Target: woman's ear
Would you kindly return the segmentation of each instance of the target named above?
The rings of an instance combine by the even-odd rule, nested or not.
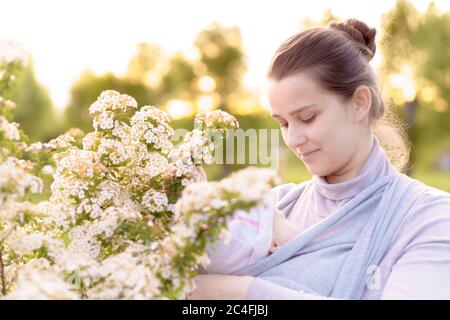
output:
[[[372,103],[372,97],[370,89],[366,85],[362,85],[357,88],[353,94],[352,99],[352,106],[354,114],[355,121],[359,122],[364,121],[368,117]]]

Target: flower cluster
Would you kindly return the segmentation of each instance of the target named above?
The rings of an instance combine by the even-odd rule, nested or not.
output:
[[[197,170],[193,169],[193,165],[210,164],[213,162],[213,154],[216,148],[221,142],[227,130],[237,129],[239,125],[236,119],[228,113],[220,110],[201,113],[196,115],[195,122],[195,128],[184,136],[183,142],[170,152],[168,156],[173,162],[176,176],[185,176],[186,178],[182,180],[182,184],[185,186],[199,179],[199,174]]]
[[[170,141],[173,132],[168,114],[153,106],[138,107],[136,101],[131,97],[108,89],[90,107],[94,131],[87,134],[75,129],[45,144],[38,143],[22,148],[29,159],[42,159],[44,153],[49,156],[45,171],[53,174],[49,199],[32,204],[26,195],[42,191],[42,181],[30,172],[35,169],[31,162],[12,157],[0,158],[0,205],[8,203],[0,213],[0,260],[8,261],[0,271],[9,285],[1,285],[3,293],[9,292],[8,298],[37,299],[181,299],[192,287],[191,278],[195,276],[198,264],[207,261],[205,245],[223,235],[226,225],[226,217],[232,215],[238,210],[247,210],[264,202],[265,194],[277,183],[275,172],[253,168],[246,169],[218,182],[203,182],[197,167],[199,158],[208,163],[215,146],[223,136],[226,130],[238,127],[237,121],[230,115],[221,111],[199,114],[196,119],[196,128],[185,136],[184,142],[175,148]],[[1,139],[16,138],[11,129]]]
[[[225,130],[231,128],[236,128],[240,126],[237,121],[234,117],[227,113],[221,110],[215,110],[217,111],[205,112],[196,115],[195,120],[196,127],[203,126],[209,129],[214,129]]]
[[[13,157],[9,157],[2,163],[0,163],[0,208],[5,208],[12,202],[24,200],[28,193],[41,193],[43,185],[42,180],[31,174],[29,172],[31,165],[28,161],[18,159]]]
[[[28,60],[28,55],[26,51],[21,44],[10,39],[2,39],[0,42],[0,65],[5,64],[27,65]]]
[[[23,142],[24,134],[20,128],[19,124],[11,121],[12,115],[12,111],[15,107],[15,103],[13,101],[4,99],[0,94],[0,97],[0,161],[4,161],[5,159],[12,156],[16,156],[23,152],[26,147],[26,143]]]
[[[9,123],[5,117],[1,116],[0,117],[0,134],[2,134],[6,140],[16,141],[20,140],[20,134],[17,123]]]
[[[272,205],[271,201],[270,192],[280,181],[274,170],[249,167],[241,170],[218,182],[202,182],[189,185],[183,190],[182,197],[177,201],[174,222],[169,236],[157,244],[154,257],[158,265],[164,266],[162,275],[166,286],[166,292],[172,292],[172,298],[182,298],[186,291],[192,288],[192,284],[190,280],[196,273],[198,264],[208,264],[208,257],[206,253],[206,245],[222,237],[228,237],[227,226],[227,218],[239,212],[247,211],[254,207]],[[251,185],[258,188],[259,194],[256,198],[252,191],[244,188]],[[244,186],[236,189],[230,189],[231,186],[236,186],[240,184]],[[194,261],[188,265],[185,261]]]
[[[12,116],[12,110],[16,107],[13,101],[4,99],[1,95],[13,78],[15,73],[19,71],[24,59],[20,50],[5,55],[2,48],[14,45],[8,42],[0,42],[0,51],[2,55],[0,59],[0,182],[0,257],[1,261],[0,270],[2,282],[11,283],[15,277],[20,266],[25,262],[38,256],[39,250],[47,236],[41,233],[35,233],[35,228],[41,216],[35,212],[36,206],[30,202],[32,196],[43,192],[44,181],[34,173],[40,170],[43,165],[40,156],[35,157],[35,153],[24,141],[25,136],[17,123],[11,122]],[[5,283],[1,288],[3,293],[7,290]]]
[[[14,81],[20,71],[28,62],[28,54],[20,44],[12,40],[6,39],[0,39],[0,97],[4,95],[6,90],[10,87],[11,82]]]

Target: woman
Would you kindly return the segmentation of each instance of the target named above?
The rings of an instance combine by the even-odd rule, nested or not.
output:
[[[285,143],[303,162],[314,178],[299,184],[285,184],[276,188],[278,197],[276,208],[300,228],[299,234],[271,255],[235,275],[200,275],[195,280],[196,288],[189,296],[193,299],[450,299],[450,194],[425,185],[400,173],[405,169],[410,151],[404,140],[402,132],[387,115],[375,73],[369,63],[376,51],[375,38],[376,30],[355,19],[350,19],[342,23],[332,23],[324,28],[312,28],[296,34],[283,43],[275,54],[269,70],[270,87],[268,94],[272,115],[279,122]]]

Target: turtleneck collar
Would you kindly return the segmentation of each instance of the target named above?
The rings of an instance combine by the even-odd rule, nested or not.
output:
[[[385,152],[382,148],[377,137],[373,135],[374,141],[372,148],[366,161],[357,176],[339,183],[330,184],[322,177],[314,175],[312,179],[314,188],[322,195],[326,198],[332,200],[341,200],[353,197],[358,194],[362,190],[373,183],[378,179],[389,174],[394,174],[397,170],[390,162]]]

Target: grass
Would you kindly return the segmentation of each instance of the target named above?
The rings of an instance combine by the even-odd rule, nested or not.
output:
[[[450,172],[447,172],[435,170],[418,170],[412,173],[412,177],[428,185],[445,191],[450,193]]]

